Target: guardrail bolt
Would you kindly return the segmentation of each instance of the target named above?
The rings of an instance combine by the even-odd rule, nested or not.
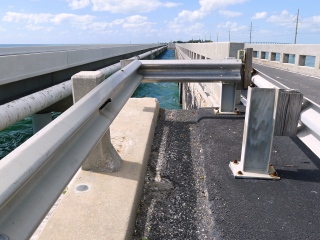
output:
[[[9,237],[7,235],[1,234],[0,235],[0,240],[9,240]]]
[[[234,164],[238,164],[238,160],[234,160],[233,162]]]
[[[242,171],[238,171],[237,174],[239,175],[243,175]]]
[[[89,189],[88,185],[78,185],[76,188],[77,191],[83,191],[81,192],[86,191]],[[2,240],[1,237],[0,240]]]
[[[276,171],[272,173],[269,175],[272,177],[278,177],[278,173]]]

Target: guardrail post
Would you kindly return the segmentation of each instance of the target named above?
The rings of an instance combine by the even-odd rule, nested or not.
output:
[[[121,158],[113,146],[110,139],[110,129],[108,129],[95,146],[91,151],[89,155],[82,165],[82,169],[84,170],[102,172],[114,172],[119,170],[121,165]],[[104,80],[105,78],[104,74],[99,71],[83,71],[76,74],[72,77],[73,87],[73,97],[75,103]]]
[[[221,83],[220,105],[220,113],[234,113],[235,111],[235,104],[236,84],[234,83]]]
[[[303,94],[296,90],[288,89],[279,89],[278,105],[277,110],[276,120],[274,134],[276,136],[289,136],[291,137],[296,136],[299,119],[302,105],[303,98]]]
[[[272,165],[270,165],[270,159],[273,139],[275,123],[278,89],[254,88],[249,87],[248,90],[247,109],[246,111],[242,147],[241,158],[240,162],[234,161],[229,164],[235,178],[250,178],[273,179],[279,179],[277,174]]]
[[[32,115],[32,119],[33,131],[34,134],[41,130],[44,127],[52,121],[52,116],[51,112],[47,113],[41,113],[43,114],[37,113]]]

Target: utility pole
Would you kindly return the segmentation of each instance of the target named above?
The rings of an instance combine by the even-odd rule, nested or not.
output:
[[[250,34],[250,42],[251,44],[252,34],[252,23],[251,21]]]
[[[294,44],[296,44],[297,36],[298,27],[299,17],[299,8],[298,11],[296,20],[296,24],[295,37]]]

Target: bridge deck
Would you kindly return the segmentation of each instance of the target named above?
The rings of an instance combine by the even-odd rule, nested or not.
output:
[[[320,78],[305,75],[282,70],[262,65],[258,64],[253,64],[253,67],[259,71],[267,75],[281,83],[290,88],[299,90],[300,92],[304,94],[304,96],[317,103],[318,104],[320,104]]]
[[[297,239],[320,239],[319,229],[320,207],[317,203],[320,199],[320,161],[298,138],[280,137],[275,137],[271,160],[281,177],[280,181],[234,179],[228,166],[229,162],[235,159],[240,159],[244,116],[217,116],[212,114],[212,109],[190,110],[162,110],[159,119],[147,173],[141,207],[137,221],[134,239],[140,239],[144,236],[148,239]]]

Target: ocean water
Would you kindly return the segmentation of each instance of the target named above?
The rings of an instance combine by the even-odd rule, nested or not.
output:
[[[179,103],[179,92],[177,83],[142,83],[137,89],[133,95],[132,97],[142,98],[144,97],[148,97],[157,98],[160,104],[161,109],[162,108],[169,109],[181,109],[181,105]],[[168,50],[163,53],[156,58],[166,60],[175,58],[174,50]]]
[[[168,109],[180,109],[181,107],[178,102],[179,98],[179,92],[177,84],[173,83],[142,83],[137,89],[133,95],[133,97],[150,97],[157,98],[160,104],[160,107]],[[11,126],[4,130],[0,131],[0,160],[29,138],[33,135],[32,124],[32,117],[27,117],[21,121]],[[174,59],[174,50],[168,50],[160,55],[159,55],[157,59]],[[60,113],[55,112],[51,114],[53,115],[53,119],[60,115]],[[0,47],[4,47],[2,44]],[[25,44],[20,46],[26,46]],[[9,46],[12,47],[12,45]]]

